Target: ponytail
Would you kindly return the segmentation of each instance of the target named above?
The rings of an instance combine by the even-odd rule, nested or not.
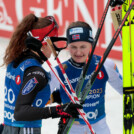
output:
[[[26,50],[26,46],[25,46],[24,42],[27,36],[27,32],[31,30],[36,23],[38,22],[38,18],[33,14],[30,14],[26,16],[16,28],[16,29],[13,34],[9,43],[9,45],[6,50],[5,55],[3,59],[4,60],[4,64],[7,65],[13,61],[18,57],[20,56],[22,52]]]

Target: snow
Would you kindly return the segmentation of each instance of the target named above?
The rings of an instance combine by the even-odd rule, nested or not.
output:
[[[110,128],[111,132],[111,134],[122,134],[123,132],[123,112],[123,101],[122,96],[117,93],[109,84],[107,84],[106,97],[106,108],[107,122]],[[57,134],[58,126],[57,126],[59,119],[52,119],[51,118],[43,120],[42,133],[42,134],[46,133],[47,134]],[[3,109],[4,103],[3,105],[4,99],[4,82],[5,72],[6,70],[5,65],[4,67],[0,67],[0,123],[4,122],[3,121]],[[4,55],[4,53],[8,43],[8,40],[0,38],[0,66],[3,62],[3,60],[2,59]],[[64,61],[63,57],[66,57],[66,60],[69,56],[68,52],[63,52],[59,55],[59,59],[62,61]],[[120,61],[114,60],[118,67],[121,74],[122,74],[122,62]],[[53,56],[52,58],[51,56],[50,61],[53,61]],[[57,65],[55,64],[57,63],[53,62],[52,65]],[[45,64],[42,66],[46,66]],[[48,70],[49,70],[48,66],[47,69]]]

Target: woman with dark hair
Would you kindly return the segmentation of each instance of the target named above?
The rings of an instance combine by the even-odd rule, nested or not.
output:
[[[81,106],[76,104],[68,103],[64,105],[60,105],[51,107],[44,107],[48,101],[50,97],[51,92],[49,87],[54,87],[55,83],[50,75],[43,69],[42,64],[49,58],[51,54],[51,50],[44,40],[45,36],[54,37],[58,37],[58,26],[53,16],[47,16],[43,18],[38,18],[33,14],[29,14],[22,20],[15,30],[12,36],[8,46],[5,53],[4,60],[4,64],[7,68],[5,79],[5,84],[4,115],[4,129],[2,134],[41,134],[41,119],[45,119],[50,117],[54,118],[61,117],[78,117],[78,113],[76,108],[81,108]],[[28,37],[28,33],[32,36],[33,37]],[[43,52],[45,55],[42,56]]]
[[[105,105],[105,101],[106,83],[108,82],[118,93],[123,94],[122,77],[120,74],[116,65],[111,59],[107,59],[102,67],[87,96],[84,102],[83,106],[83,110],[84,110],[91,125],[97,134],[110,134],[110,130],[107,124],[106,120]],[[92,29],[89,25],[88,23],[79,21],[75,21],[77,22],[73,22],[68,26],[66,34],[68,41],[68,51],[70,52],[71,58],[63,63],[66,67],[66,72],[71,83],[74,89],[75,89],[76,86],[80,76],[82,70],[88,56],[91,48],[92,48],[93,39],[92,34]],[[91,133],[88,127],[81,117],[80,119],[75,119],[75,120],[70,130],[69,134],[91,134]],[[66,104],[64,103],[70,102],[70,100],[61,86],[60,85],[60,89],[58,86],[55,92],[54,90],[52,97],[53,97],[53,101],[56,102]],[[91,77],[92,72],[94,71],[98,63],[102,56],[94,55],[93,56],[87,72],[84,83],[83,82],[82,90],[83,90],[87,82]],[[56,68],[60,78],[63,80],[65,85],[67,84],[62,75],[58,66]],[[62,132],[63,125],[65,121],[63,122],[62,123],[62,119],[59,124],[59,134],[61,130]]]

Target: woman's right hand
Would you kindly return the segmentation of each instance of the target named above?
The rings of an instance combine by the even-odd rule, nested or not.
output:
[[[69,103],[67,103],[63,105],[58,105],[54,107],[50,107],[50,111],[52,118],[62,117],[67,118],[71,118],[69,117],[74,118],[79,118],[79,111],[78,113],[77,109],[82,109],[82,105],[78,104],[74,104],[71,102]]]

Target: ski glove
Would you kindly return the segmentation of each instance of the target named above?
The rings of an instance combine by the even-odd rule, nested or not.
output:
[[[50,109],[51,117],[54,118],[61,117],[68,118],[72,117],[73,118],[80,118],[78,117],[79,115],[79,114],[77,110],[77,108],[80,109],[82,109],[82,106],[79,104],[74,104],[71,102],[69,103],[67,103],[63,105],[58,105],[54,107],[50,107]]]
[[[2,134],[2,133],[4,126],[3,124],[0,124],[0,134]]]
[[[123,4],[125,0],[111,0],[110,5],[112,7],[114,7],[118,5],[122,5]]]

